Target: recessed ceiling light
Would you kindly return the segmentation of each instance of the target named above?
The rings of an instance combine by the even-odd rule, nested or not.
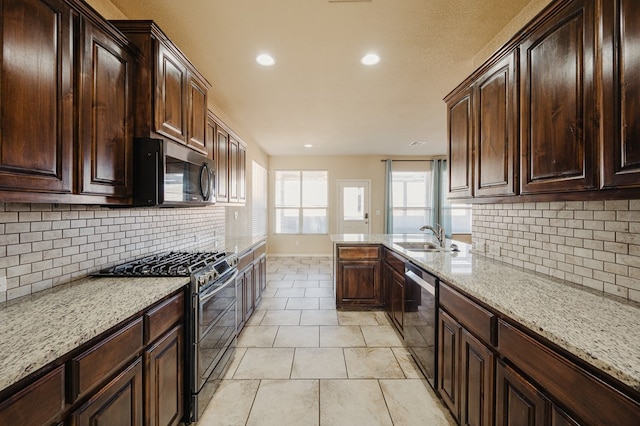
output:
[[[361,63],[368,66],[374,65],[380,62],[380,57],[376,54],[374,53],[370,53],[366,55],[361,59]]]
[[[304,144],[305,149],[306,148],[310,148],[314,146],[311,144]]]
[[[265,53],[257,56],[256,59],[257,63],[264,66],[271,66],[275,64],[275,59],[270,55]]]

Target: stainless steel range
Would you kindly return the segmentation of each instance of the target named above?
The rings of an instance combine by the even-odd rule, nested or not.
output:
[[[235,254],[220,252],[168,252],[150,256],[100,271],[96,276],[145,277],[190,277],[190,289],[191,297],[188,297],[186,341],[187,401],[183,422],[187,424],[198,420],[213,394],[217,378],[224,374],[227,363],[234,351],[237,332],[237,299],[235,282],[238,260]]]

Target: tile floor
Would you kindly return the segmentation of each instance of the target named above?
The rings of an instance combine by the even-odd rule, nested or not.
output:
[[[384,312],[336,312],[333,294],[332,259],[327,257],[269,257],[268,262],[267,288],[261,303],[239,336],[238,347],[228,370],[197,426],[232,425],[288,426],[295,425],[368,425],[430,425],[454,425],[453,420],[424,379],[393,329]]]

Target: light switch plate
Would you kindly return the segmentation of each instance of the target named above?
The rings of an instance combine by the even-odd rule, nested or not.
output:
[[[0,277],[0,293],[8,291],[7,290],[6,275],[3,273],[2,274]]]

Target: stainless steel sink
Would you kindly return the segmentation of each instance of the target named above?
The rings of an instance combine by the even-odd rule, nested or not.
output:
[[[429,252],[444,251],[447,249],[442,248],[435,244],[430,242],[395,242],[395,244],[409,251],[424,252]]]

